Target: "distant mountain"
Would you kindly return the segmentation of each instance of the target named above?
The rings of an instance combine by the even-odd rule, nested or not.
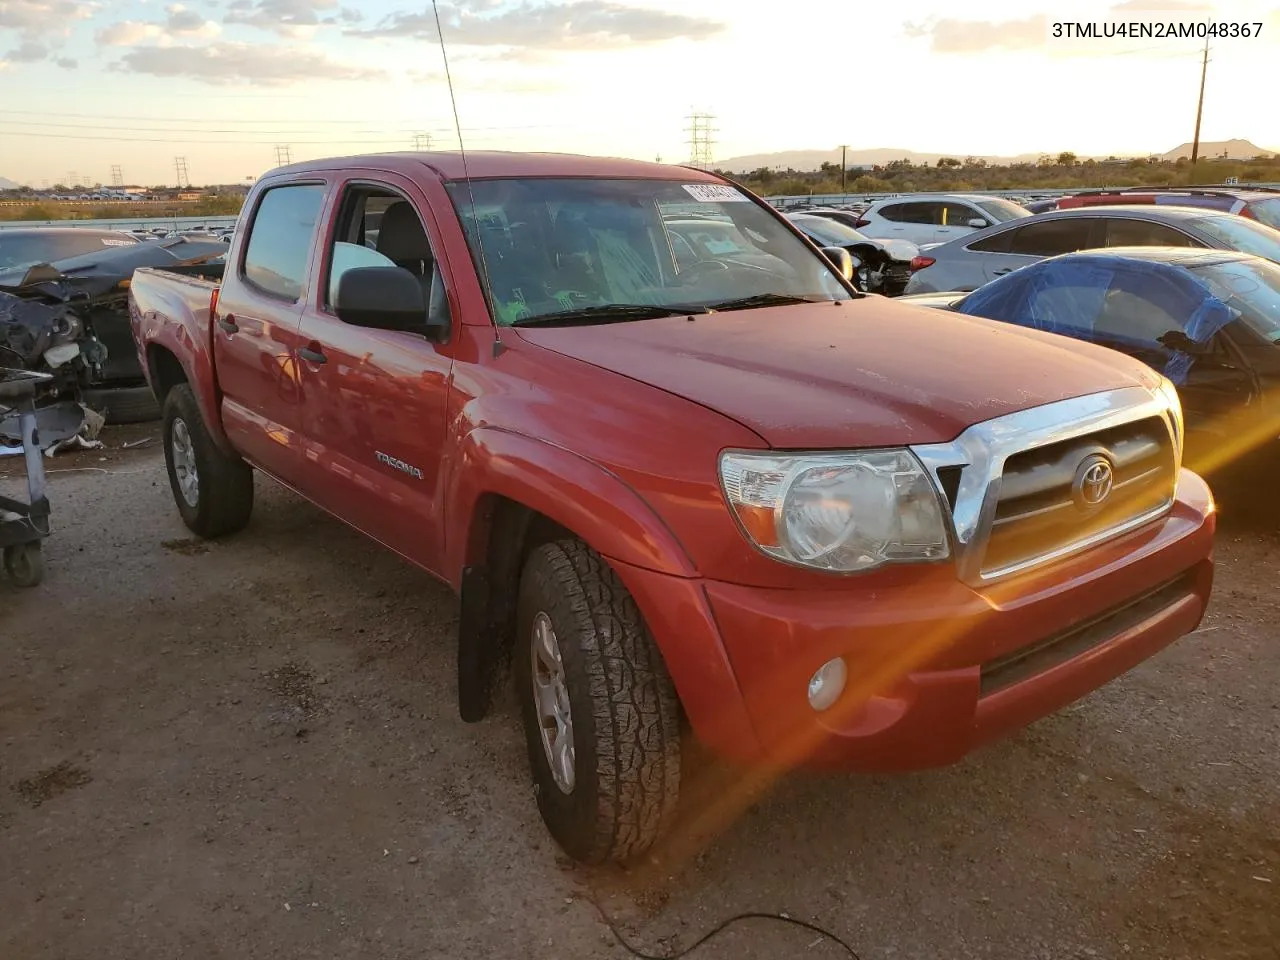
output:
[[[22,185],[2,177],[0,177],[0,190],[15,190],[21,188]]]
[[[1261,148],[1247,140],[1238,139],[1219,142],[1201,142],[1199,148],[1199,157],[1209,159],[1225,157],[1232,160],[1248,160],[1261,155],[1268,156],[1274,155],[1276,151]],[[1162,155],[1162,160],[1175,161],[1183,157],[1190,158],[1192,151],[1192,143],[1188,142]]]

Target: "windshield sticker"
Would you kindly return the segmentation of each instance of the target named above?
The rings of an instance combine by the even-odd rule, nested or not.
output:
[[[710,184],[687,184],[682,187],[696,200],[702,203],[744,202],[750,202],[749,198],[738,189],[730,186]]]

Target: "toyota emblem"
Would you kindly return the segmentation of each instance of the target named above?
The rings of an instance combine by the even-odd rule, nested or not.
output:
[[[1114,471],[1111,463],[1106,457],[1099,455],[1091,455],[1082,461],[1077,469],[1073,487],[1074,499],[1082,509],[1091,510],[1102,506],[1111,494],[1114,484]]]

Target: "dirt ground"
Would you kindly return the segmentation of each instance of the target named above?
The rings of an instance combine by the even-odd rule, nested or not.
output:
[[[474,727],[457,719],[454,689],[454,601],[445,590],[292,495],[261,481],[256,519],[245,533],[215,545],[191,541],[173,509],[157,442],[126,451],[119,445],[155,432],[149,427],[107,433],[108,450],[49,460],[56,532],[46,547],[50,576],[37,591],[0,584],[0,960],[172,960],[176,958],[625,958],[594,907],[598,901],[644,951],[665,956],[738,911],[772,911],[819,923],[847,939],[865,960],[1145,958],[1156,960],[1276,960],[1280,955],[1280,544],[1275,515],[1256,509],[1224,518],[1216,597],[1203,629],[1084,701],[949,770],[907,777],[799,776],[783,781],[690,857],[662,851],[642,874],[574,868],[559,855],[536,815],[516,715],[509,705]],[[842,956],[828,939],[773,923],[748,920],[691,955],[697,960]],[[0,458],[0,489],[12,489],[19,462]]]

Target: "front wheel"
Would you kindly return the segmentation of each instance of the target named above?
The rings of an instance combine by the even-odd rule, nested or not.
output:
[[[182,384],[169,391],[164,404],[163,442],[168,473],[175,502],[186,526],[200,537],[213,538],[239,531],[248,524],[253,506],[253,471],[243,460],[225,453],[216,445],[205,427],[201,412],[189,385]]]
[[[519,589],[515,669],[529,756],[540,812],[552,836],[571,857],[585,863],[626,862],[645,852],[666,829],[675,812],[680,776],[679,700],[661,657],[630,594],[603,560],[579,540],[563,540],[538,546],[526,561]]]

